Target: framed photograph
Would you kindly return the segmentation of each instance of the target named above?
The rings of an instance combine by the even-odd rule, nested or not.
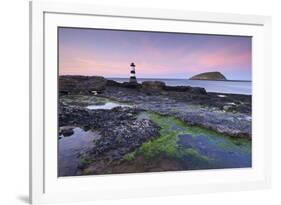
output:
[[[60,202],[184,194],[224,191],[236,191],[270,187],[271,181],[271,58],[271,17],[248,15],[226,14],[150,9],[107,7],[85,4],[38,2],[30,2],[30,111],[30,199],[32,204]]]

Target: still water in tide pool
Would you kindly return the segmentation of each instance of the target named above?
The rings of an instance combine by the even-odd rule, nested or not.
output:
[[[76,175],[78,168],[79,158],[80,156],[93,148],[94,148],[94,141],[98,139],[99,139],[100,136],[95,132],[89,131],[85,131],[82,129],[77,127],[72,131],[74,131],[73,135],[66,137],[65,138],[62,134],[60,137],[59,142],[59,154],[58,158],[59,166],[59,176],[72,176]]]

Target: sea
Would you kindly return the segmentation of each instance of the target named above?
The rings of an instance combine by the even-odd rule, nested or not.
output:
[[[252,95],[252,82],[250,81],[220,81],[202,80],[198,80],[178,79],[163,79],[139,78],[138,81],[140,83],[144,81],[156,81],[154,80],[166,82],[165,83],[166,85],[173,86],[185,86],[200,87],[205,88],[207,92],[223,93],[232,94],[237,94]],[[118,82],[128,82],[129,78],[110,78],[108,79],[114,80]]]

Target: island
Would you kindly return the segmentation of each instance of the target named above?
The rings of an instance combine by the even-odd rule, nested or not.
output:
[[[221,73],[216,71],[214,72],[206,72],[198,74],[190,78],[190,80],[210,80],[223,81],[227,80],[225,76]]]

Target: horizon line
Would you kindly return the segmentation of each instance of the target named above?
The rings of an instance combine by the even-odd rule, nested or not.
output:
[[[79,74],[75,75],[71,74],[60,74],[57,76],[82,76],[89,77],[98,76],[103,77],[107,79],[115,79],[113,78],[118,79],[122,79],[127,78],[129,79],[130,77],[129,76],[123,77],[107,77],[100,75],[87,75]],[[161,79],[166,80],[164,79],[169,80],[191,80],[188,78],[173,78],[157,77],[152,78],[148,77],[137,77],[137,79]],[[246,79],[247,80],[239,79],[227,79],[225,80],[202,80],[205,81],[237,81],[252,82],[252,80]]]

